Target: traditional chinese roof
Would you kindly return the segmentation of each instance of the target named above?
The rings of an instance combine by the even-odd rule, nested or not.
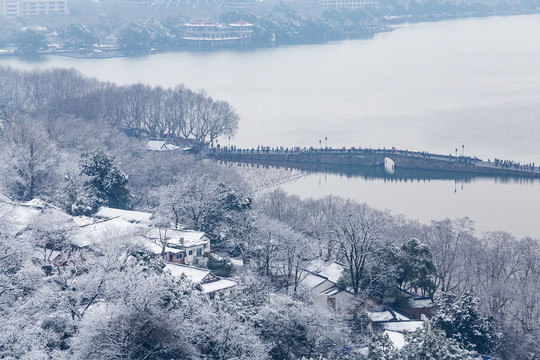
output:
[[[166,236],[168,247],[178,247],[185,248],[199,246],[203,245],[207,243],[209,239],[207,235],[203,232],[191,230],[181,230],[169,229],[165,230],[156,228],[152,228],[146,233],[146,237],[150,239],[158,239],[162,236]]]
[[[409,331],[407,332],[412,332],[418,329],[422,329],[424,326],[424,322],[422,321],[394,321],[390,322],[386,322],[382,324],[383,328],[386,330],[400,332]]]
[[[229,289],[237,286],[237,282],[227,279],[219,279],[219,280],[203,283],[201,286],[205,294],[208,294],[223,290]]]
[[[120,218],[129,222],[136,223],[149,224],[152,217],[152,213],[136,211],[118,209],[106,207],[101,207],[97,213],[94,216],[98,218],[110,219],[115,218]]]
[[[108,240],[112,238],[127,237],[134,239],[141,237],[145,227],[143,226],[129,222],[121,218],[118,217],[85,225],[75,230],[71,238],[72,243],[77,246],[82,247],[90,246],[98,244]]]
[[[176,150],[180,147],[173,144],[167,143],[167,141],[162,139],[151,139],[147,140],[146,145],[145,145],[147,150],[158,151],[165,151]]]
[[[307,270],[312,273],[317,274],[328,279],[329,280],[335,283],[337,283],[345,269],[344,265],[335,261],[325,262],[321,260],[314,260],[309,266]]]
[[[62,219],[69,223],[73,218],[57,207],[39,199],[34,199],[25,203],[19,203],[11,201],[5,197],[1,197],[0,200],[0,230],[7,234],[19,236],[31,223],[34,218],[45,211],[49,212],[54,219],[58,220]]]
[[[191,20],[190,22],[185,24],[185,26],[218,26],[218,24],[213,22],[208,19],[194,19],[196,20]]]
[[[230,26],[239,27],[250,27],[255,25],[241,20],[230,24],[229,24]]]
[[[194,283],[199,284],[209,280],[214,277],[209,269],[204,269],[185,265],[170,263],[165,264],[165,269],[171,273],[175,277],[179,278],[183,275],[188,279]]]

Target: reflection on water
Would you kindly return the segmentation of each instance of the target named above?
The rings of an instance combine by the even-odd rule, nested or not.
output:
[[[395,173],[395,164],[393,160],[387,157],[385,157],[384,162],[384,169],[387,174],[392,175]]]
[[[495,183],[520,185],[540,183],[540,179],[536,178],[504,176],[494,176],[478,174],[472,175],[461,172],[430,170],[407,169],[395,167],[392,160],[387,158],[390,162],[380,166],[358,166],[336,165],[316,165],[299,163],[295,163],[294,166],[287,166],[283,167],[268,165],[253,165],[258,167],[291,169],[293,168],[303,170],[308,173],[325,174],[336,174],[342,177],[353,178],[361,178],[367,181],[402,182],[424,182],[434,180],[441,180],[456,181],[462,183],[467,183],[474,182],[478,179],[489,179]]]

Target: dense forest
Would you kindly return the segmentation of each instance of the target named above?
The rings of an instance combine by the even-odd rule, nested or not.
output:
[[[479,353],[503,359],[538,359],[540,331],[540,241],[531,238],[517,239],[505,231],[477,234],[470,219],[449,219],[423,224],[343,198],[301,199],[277,188],[258,192],[253,177],[275,180],[270,169],[224,165],[180,151],[150,151],[145,148],[145,137],[168,136],[178,143],[203,147],[221,135],[233,135],[240,120],[231,105],[180,85],[172,90],[141,85],[121,86],[89,79],[72,70],[36,70],[29,73],[1,67],[0,100],[0,211],[7,204],[25,204],[40,199],[48,205],[27,221],[21,230],[14,231],[14,224],[4,218],[0,222],[0,357],[36,359],[320,359],[473,359]],[[173,277],[164,267],[162,259],[139,255],[130,237],[111,232],[102,243],[82,252],[72,249],[73,224],[84,220],[102,206],[152,212],[156,224],[181,224],[190,229],[203,231],[211,237],[214,259],[207,264],[216,272],[236,280],[242,287],[222,300],[209,300],[193,282]],[[402,289],[434,300],[437,305],[430,317],[431,330],[406,333],[407,344],[397,350],[383,333],[367,331],[368,312],[396,304],[395,289]],[[353,319],[348,319],[337,312],[317,307],[304,278],[315,263],[332,261],[344,265],[338,284],[355,298]],[[46,255],[52,252],[64,254],[66,265],[58,266]],[[367,298],[376,300],[373,307],[365,307]]]

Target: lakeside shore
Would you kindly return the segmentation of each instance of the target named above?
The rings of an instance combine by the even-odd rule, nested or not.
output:
[[[124,46],[111,44],[95,44],[91,46],[80,48],[71,47],[67,48],[60,47],[55,43],[49,43],[49,48],[30,52],[21,50],[14,46],[7,47],[0,50],[0,56],[17,56],[54,55],[82,59],[103,59],[123,57],[135,57],[143,55],[166,52],[185,51],[219,51],[223,49],[239,49],[246,50],[282,46],[317,44],[353,39],[370,38],[379,33],[394,31],[398,25],[409,23],[435,22],[471,18],[484,18],[498,16],[522,16],[540,14],[540,8],[535,8],[533,12],[531,9],[523,10],[515,10],[480,12],[457,12],[453,14],[446,13],[409,15],[386,15],[378,18],[378,24],[356,28],[349,28],[347,32],[335,33],[330,36],[315,38],[307,40],[293,37],[284,40],[273,36],[274,40],[263,41],[255,36],[252,44],[245,46],[221,46],[209,48],[204,48],[190,46],[181,42],[177,45],[157,46],[149,45],[136,48],[128,48]]]

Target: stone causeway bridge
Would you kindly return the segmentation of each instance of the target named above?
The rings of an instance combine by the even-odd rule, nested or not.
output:
[[[443,171],[473,175],[492,176],[502,176],[526,178],[540,178],[540,167],[533,164],[522,164],[514,161],[502,160],[485,161],[474,157],[433,154],[426,152],[415,152],[406,150],[388,149],[360,149],[356,148],[346,149],[313,149],[297,148],[287,149],[279,148],[239,149],[226,147],[221,149],[211,148],[206,156],[221,161],[255,164],[317,170],[329,166],[373,167],[382,166],[391,174],[394,169],[409,169]]]

